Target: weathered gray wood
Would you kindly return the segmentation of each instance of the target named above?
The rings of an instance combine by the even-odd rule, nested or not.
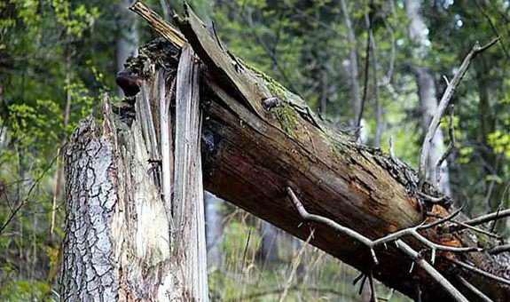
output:
[[[171,118],[170,109],[170,105],[172,94],[172,87],[167,95],[166,84],[164,73],[162,70],[157,70],[156,81],[158,92],[160,113],[159,111],[161,158],[161,186],[162,198],[166,209],[167,215],[171,220],[172,214],[172,200],[173,172],[174,160],[171,155],[173,154]]]
[[[183,274],[179,277],[183,284],[179,287],[183,290],[181,297],[187,301],[208,301],[206,244],[205,239],[205,222],[203,196],[202,173],[200,150],[201,116],[199,105],[198,65],[194,57],[194,53],[189,45],[185,45],[182,50],[176,77],[176,110],[175,143],[174,197],[173,203],[175,228],[174,239],[175,245],[173,253],[177,260],[173,262],[176,266],[175,271]]]

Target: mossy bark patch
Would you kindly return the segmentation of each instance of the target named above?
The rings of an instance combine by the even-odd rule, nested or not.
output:
[[[273,110],[281,126],[283,131],[288,134],[291,135],[293,134],[298,124],[298,117],[296,111],[291,108],[288,104],[281,104],[283,105],[277,107]]]

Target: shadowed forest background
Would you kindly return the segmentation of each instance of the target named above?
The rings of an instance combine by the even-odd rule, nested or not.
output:
[[[510,1],[398,0],[326,0],[314,1],[292,0],[196,0],[189,3],[207,24],[211,32],[217,33],[234,53],[303,97],[320,116],[340,129],[358,135],[361,142],[384,150],[417,168],[423,138],[438,101],[463,58],[478,40],[483,45],[498,36],[500,42],[477,58],[454,94],[452,113],[445,117],[430,156],[434,164],[454,140],[453,148],[438,174],[442,191],[464,203],[464,212],[474,216],[510,207]],[[60,299],[56,291],[65,209],[63,166],[59,155],[66,145],[66,140],[81,119],[99,113],[101,95],[107,92],[118,103],[123,95],[115,83],[115,76],[129,56],[136,54],[138,47],[157,36],[128,9],[131,1],[78,0],[7,0],[0,2],[0,301],[51,301]],[[369,301],[370,295],[351,284],[358,272],[321,251],[285,234],[269,224],[211,195],[205,197],[210,296],[212,301]],[[169,8],[181,11],[181,1],[153,0],[145,2],[169,21],[172,14]],[[379,296],[391,297],[391,301],[409,301],[406,297],[377,284]],[[504,220],[493,225],[506,239],[509,235],[508,226]]]

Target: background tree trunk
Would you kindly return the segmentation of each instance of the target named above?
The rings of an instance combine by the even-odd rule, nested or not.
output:
[[[124,70],[124,64],[129,57],[137,55],[139,44],[139,37],[137,28],[138,20],[128,9],[131,4],[132,0],[122,0],[118,5],[117,3],[118,9],[117,36],[116,43],[116,49],[115,56],[116,60],[117,72]],[[118,92],[122,93],[121,88]]]
[[[259,256],[261,260],[264,264],[269,263],[276,263],[279,259],[279,247],[278,243],[279,239],[279,231],[276,227],[265,221],[262,222],[260,229],[262,239],[260,248],[259,252]]]
[[[221,199],[210,193],[205,192],[205,205],[206,227],[207,258],[209,267],[213,269],[220,268],[223,262],[222,247],[221,249],[223,229],[223,215],[221,207],[224,202]]]
[[[426,133],[433,117],[437,111],[438,104],[436,86],[434,78],[429,70],[425,67],[417,65],[412,65],[411,69],[415,76],[418,89],[418,93],[420,108],[421,124],[422,133]],[[430,48],[430,42],[428,38],[428,34],[429,30],[422,17],[421,12],[421,0],[405,0],[406,12],[409,19],[409,39],[416,44],[414,55],[421,60],[425,60]],[[434,183],[436,182],[436,164],[445,151],[444,137],[441,129],[438,129],[433,139],[428,157],[428,162],[425,173],[428,180]],[[440,168],[439,177],[440,177],[439,186],[442,192],[451,197],[451,191],[449,183],[449,174],[447,160],[444,160]]]
[[[345,0],[340,0],[340,4],[343,16],[344,21],[347,31],[347,40],[349,44],[350,48],[349,54],[348,65],[346,69],[350,79],[351,107],[352,107],[353,115],[351,122],[352,125],[355,126],[361,110],[361,97],[359,81],[358,58],[357,50],[356,45],[356,38],[348,8]]]

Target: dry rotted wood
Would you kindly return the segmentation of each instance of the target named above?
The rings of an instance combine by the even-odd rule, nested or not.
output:
[[[180,286],[184,291],[181,296],[186,301],[208,301],[207,270],[205,232],[205,222],[203,196],[202,171],[200,152],[201,115],[199,107],[198,65],[194,58],[194,53],[189,45],[184,45],[180,59],[176,79],[176,114],[175,137],[175,158],[173,207],[175,231],[173,236],[174,240],[175,273],[181,274],[182,286]]]

